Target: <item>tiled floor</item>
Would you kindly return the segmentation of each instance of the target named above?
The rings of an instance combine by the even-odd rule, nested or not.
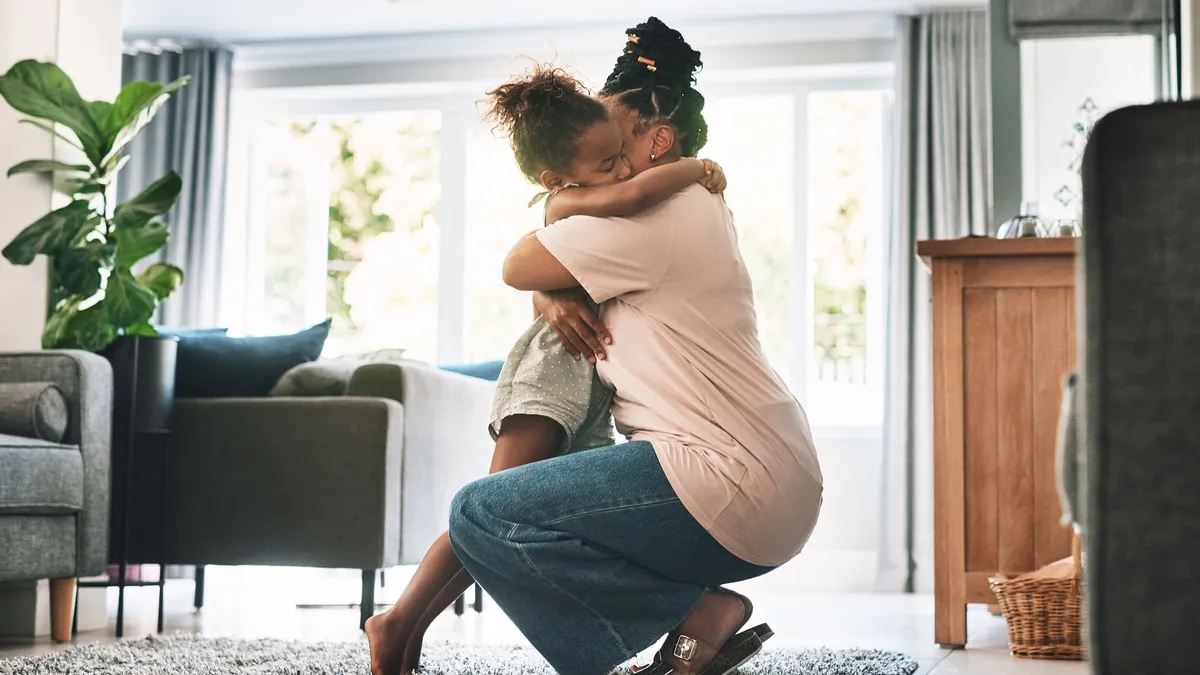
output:
[[[770,622],[777,632],[771,646],[875,648],[905,652],[921,663],[917,675],[1084,675],[1088,668],[1082,663],[1033,661],[1011,657],[1007,652],[1004,622],[981,608],[971,610],[969,647],[952,653],[933,644],[933,604],[930,596],[876,595],[770,595],[767,579],[745,589],[755,600],[757,618]],[[305,640],[359,640],[356,608],[296,609],[296,603],[352,602],[357,596],[355,573],[317,583],[313,571],[254,568],[213,568],[208,573],[208,596],[205,608],[197,613],[191,609],[192,584],[184,580],[168,584],[167,632],[183,631],[211,636],[272,637]],[[485,600],[485,612],[459,618],[448,612],[432,627],[430,638],[468,643],[508,644],[523,642],[521,635],[496,607]],[[126,636],[140,636],[154,631],[156,593],[149,588],[129,591]],[[44,640],[33,644],[0,644],[0,658],[43,653],[59,648]],[[398,573],[390,573],[380,598],[394,597],[405,580]],[[79,642],[87,643],[114,640],[111,630],[80,635]],[[110,616],[115,615],[115,604],[110,596]]]

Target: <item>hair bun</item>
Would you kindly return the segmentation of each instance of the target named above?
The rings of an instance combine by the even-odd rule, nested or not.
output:
[[[628,41],[605,85],[606,92],[649,86],[664,86],[677,90],[683,90],[695,83],[695,75],[703,66],[700,52],[691,48],[680,32],[671,28],[658,18],[652,16],[647,21],[627,30]]]
[[[578,80],[561,68],[538,64],[527,75],[511,80],[488,93],[490,103],[488,117],[494,121],[510,136],[518,124],[537,124],[549,121],[553,116],[558,103],[564,99],[587,95],[587,91]]]

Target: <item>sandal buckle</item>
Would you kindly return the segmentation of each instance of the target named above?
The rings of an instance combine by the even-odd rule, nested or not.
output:
[[[697,642],[695,639],[685,635],[680,635],[677,640],[673,653],[675,657],[685,662],[693,659],[696,652]]]

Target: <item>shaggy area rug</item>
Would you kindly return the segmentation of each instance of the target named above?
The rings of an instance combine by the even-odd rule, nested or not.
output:
[[[368,653],[366,642],[346,643],[314,643],[268,640],[207,639],[187,636],[149,638],[71,648],[44,656],[0,660],[0,675],[368,675]],[[871,650],[767,649],[739,672],[745,675],[913,675],[919,664],[903,654]],[[427,646],[421,673],[432,675],[520,675],[550,673],[548,666],[531,648],[472,646],[445,644]]]

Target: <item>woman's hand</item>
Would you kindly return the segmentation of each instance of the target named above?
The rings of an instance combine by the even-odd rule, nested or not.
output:
[[[569,352],[577,359],[584,357],[592,363],[606,358],[603,346],[612,344],[612,339],[607,329],[591,307],[586,292],[579,288],[565,290],[534,293],[533,301],[535,309],[555,332]]]
[[[709,159],[701,159],[705,169],[705,176],[698,182],[712,193],[720,194],[725,191],[727,184],[726,177],[721,166],[714,161]]]

